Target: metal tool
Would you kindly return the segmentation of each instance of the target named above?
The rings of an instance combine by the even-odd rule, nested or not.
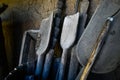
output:
[[[29,49],[31,44],[30,43],[32,39],[35,43],[36,41],[38,32],[40,31],[38,30],[28,30],[24,32],[22,43],[21,48],[19,62],[18,66],[20,66],[22,64],[24,64],[30,61],[28,59],[29,55]],[[35,53],[34,55],[36,55]]]
[[[79,13],[76,13],[76,14],[68,16],[66,16],[64,20],[62,32],[61,37],[60,43],[63,50],[62,57],[61,56],[61,61],[58,72],[57,80],[64,80],[65,69],[67,61],[67,59],[68,49],[73,45],[76,38],[77,30],[78,23],[79,17]]]
[[[87,27],[83,33],[80,39],[79,38],[79,43],[77,44],[77,48],[76,50],[78,51],[77,56],[80,63],[84,65],[86,64],[87,60],[88,59],[90,54],[87,53],[91,53],[93,49],[92,49],[96,40],[97,40],[97,36],[99,35],[99,31],[100,32],[102,27],[101,27],[104,23],[106,19],[119,9],[119,6],[113,3],[114,2],[110,2],[108,3],[110,4],[106,5],[107,4],[107,0],[105,0],[97,9],[93,15],[90,21],[87,26]],[[110,9],[113,8],[112,10]]]
[[[44,60],[46,53],[47,50],[50,42],[51,33],[53,24],[53,11],[50,16],[47,18],[42,20],[40,28],[40,38],[41,36],[40,40],[40,44],[38,49],[36,53],[37,53],[38,56],[37,61],[35,73],[36,78],[39,79],[40,79],[41,74],[42,72]]]
[[[76,34],[77,36],[78,23],[79,19],[79,15],[80,14],[76,13],[78,11],[79,1],[77,0],[76,2],[75,11],[76,14],[71,16],[70,15],[70,19],[69,16],[67,16],[65,19],[63,26],[63,31],[61,37],[61,45],[63,49],[63,52],[61,60],[60,68],[59,69],[58,76],[57,80],[63,80],[64,78],[66,64],[67,58],[67,52],[68,54],[67,50],[73,45],[74,42],[75,44]],[[78,37],[82,36],[80,34],[81,34],[83,29],[84,24],[83,22],[82,27],[78,28],[80,29],[78,33],[78,35],[79,33]],[[87,6],[82,8],[84,8],[84,11],[81,10],[81,12],[86,13],[87,9],[85,9],[89,7]],[[88,5],[90,4],[86,1],[85,0],[86,5]],[[84,15],[84,20],[86,17],[86,15]],[[74,18],[75,20],[76,18],[76,22],[73,21],[75,21]],[[73,24],[71,23],[74,22],[75,23]],[[72,29],[73,27],[75,29]],[[67,18],[67,17],[68,17],[68,21]],[[69,29],[70,27],[71,29]],[[68,35],[67,33],[68,31]],[[78,16],[75,16],[76,15]],[[72,30],[74,31],[71,31]],[[69,42],[70,41],[72,42]]]
[[[108,31],[110,27],[108,26],[110,26],[110,22],[112,22],[112,17],[110,17],[106,22],[106,27],[104,27],[100,33],[100,35],[99,35],[94,47],[94,48],[90,56],[90,58],[89,58],[87,63],[85,67],[81,77],[80,80],[86,80],[88,74],[96,58],[96,57],[100,50],[103,45],[103,43],[105,39],[107,36]]]
[[[107,38],[105,42],[104,41],[104,45],[101,50],[99,54],[100,54],[97,60],[96,60],[94,65],[91,71],[95,73],[106,73],[111,72],[116,69],[119,65],[120,64],[118,64],[120,60],[120,56],[119,52],[120,52],[119,46],[120,48],[120,43],[118,38],[120,35],[119,29],[120,30],[119,28],[120,24],[119,25],[120,15],[120,10],[117,10],[119,11],[112,16],[112,17],[114,20],[111,25],[111,27],[107,36]]]
[[[103,35],[99,33],[102,31],[104,23],[105,23],[107,18],[117,11],[118,11],[119,8],[120,7],[112,2],[109,2],[109,4],[107,3],[108,1],[106,0],[102,2],[102,3],[97,9],[91,19],[87,27],[83,33],[80,39],[78,44],[77,45],[77,49],[75,49],[79,52],[76,54],[80,63],[82,64],[83,68],[82,70],[84,71],[79,73],[82,74],[80,73],[85,73],[85,76],[83,77],[79,75],[80,80],[86,80],[88,72],[89,72],[90,68],[90,67],[93,63],[95,59],[95,54],[93,57],[92,55],[92,60],[90,59],[91,53],[96,54],[97,52],[95,51],[99,51],[99,46],[101,42],[100,34],[101,35]],[[86,62],[88,61],[89,58],[90,60],[90,62]],[[87,69],[88,71],[85,70]],[[112,11],[111,9],[112,7]],[[76,80],[78,80],[77,78]]]
[[[47,80],[50,73],[50,69],[53,61],[54,51],[55,46],[59,38],[61,30],[62,16],[62,12],[64,7],[65,1],[66,0],[58,0],[56,14],[55,12],[54,25],[52,35],[52,37],[50,43],[50,49],[48,53],[46,55],[44,66],[43,70],[42,79],[43,80]]]
[[[68,80],[74,80],[76,78],[78,71],[79,62],[76,56],[76,52],[77,54],[76,49],[76,45],[82,34],[85,28],[85,26],[87,18],[87,12],[89,5],[89,1],[88,0],[84,0],[79,3],[81,3],[80,8],[80,15],[79,20],[77,33],[76,42],[73,48],[72,49],[70,63],[68,75]],[[77,2],[78,5],[79,0]]]
[[[18,66],[19,68],[22,64],[23,67],[20,68],[22,69],[22,68],[26,71],[25,72],[30,74],[29,76],[24,76],[27,77],[31,77],[31,74],[35,74],[34,73],[36,60],[35,48],[35,44],[38,38],[37,37],[38,34],[40,30],[28,30],[24,32],[22,43],[21,48],[19,62]],[[14,74],[9,75],[8,73],[8,76],[13,76],[16,74]],[[11,72],[19,72],[16,70],[14,71],[14,70]],[[26,67],[27,68],[24,67],[25,65]],[[9,80],[8,78],[7,80]]]

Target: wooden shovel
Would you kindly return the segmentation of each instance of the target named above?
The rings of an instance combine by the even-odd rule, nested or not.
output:
[[[67,58],[68,50],[73,44],[75,40],[77,32],[77,29],[79,17],[79,13],[77,13],[75,14],[70,16],[66,16],[64,20],[62,32],[61,37],[60,43],[62,48],[63,48],[63,54],[62,52],[61,62],[59,66],[58,77],[57,75],[57,80],[64,80],[65,69],[67,62]]]
[[[95,53],[98,48],[98,46],[96,48],[95,47],[96,43],[103,28],[104,23],[106,22],[107,18],[113,15],[120,7],[120,6],[114,3],[113,1],[106,0],[102,2],[102,3],[97,9],[91,19],[87,27],[83,33],[80,39],[78,45],[77,43],[77,48],[75,49],[79,52],[75,55],[77,55],[79,61],[83,66],[83,72],[80,72],[79,78],[81,79],[79,80],[86,80],[88,74],[91,66],[92,64],[88,66],[88,60],[87,62],[88,58],[91,62],[92,60],[90,58],[92,51],[93,53],[95,48],[95,51]],[[84,78],[83,75],[81,77],[81,73],[84,74]],[[87,70],[87,71],[84,70],[88,69]],[[85,71],[85,75],[84,73]],[[98,42],[97,44],[98,45]]]
[[[47,18],[42,20],[40,28],[40,38],[41,36],[40,40],[40,44],[38,49],[36,53],[37,53],[38,57],[36,66],[35,75],[39,80],[42,71],[44,59],[46,52],[46,51],[48,48],[51,35],[52,28],[53,18],[53,13],[51,13],[51,15]]]

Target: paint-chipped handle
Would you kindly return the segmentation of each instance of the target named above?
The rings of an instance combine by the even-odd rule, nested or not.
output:
[[[45,55],[43,54],[44,55],[39,55],[38,58],[36,66],[35,75],[37,79],[40,79],[42,72],[43,67],[43,63]]]
[[[42,77],[42,80],[47,80],[49,75],[51,66],[52,64],[54,52],[54,50],[52,49],[47,53],[45,61],[44,66]]]
[[[58,76],[56,80],[64,80],[64,76],[65,78],[64,74],[65,76],[65,70],[67,62],[67,52],[69,52],[65,49],[64,49],[62,54],[61,61],[59,67],[59,71],[57,76]]]

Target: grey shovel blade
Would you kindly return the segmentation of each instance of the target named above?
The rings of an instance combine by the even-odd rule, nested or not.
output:
[[[76,55],[77,51],[76,50],[76,45],[74,45],[73,49],[72,47],[71,56],[70,63],[68,75],[68,80],[74,80],[76,78],[78,71],[79,62]],[[80,19],[79,17],[80,21],[79,19],[78,31],[76,40],[78,41],[80,38],[85,28],[85,24],[87,19],[87,14],[83,13],[84,14],[80,14]]]
[[[51,34],[52,29],[53,17],[53,12],[50,16],[50,17],[47,18],[42,21],[40,29],[40,44],[37,51],[37,55],[38,55],[36,67],[35,74],[38,79],[41,77],[42,76],[40,76],[42,72],[43,66],[45,55],[49,45]]]
[[[76,51],[77,49],[78,53],[76,54],[78,59],[80,63],[84,66],[87,64],[88,58],[89,58],[91,53],[93,49],[99,34],[100,34],[100,30],[101,31],[104,24],[108,17],[112,16],[120,7],[116,4],[115,5],[112,1],[106,0],[97,8],[97,9],[91,19],[88,25],[87,26],[87,27],[83,33],[77,45]]]
[[[69,49],[67,48],[71,47],[75,40],[77,32],[77,29],[79,17],[79,12],[75,14],[70,16],[66,16],[64,22],[62,31],[60,43],[63,49]]]
[[[114,17],[114,21],[112,22],[110,28],[111,26],[109,33],[108,37],[107,35],[107,41],[106,39],[105,44],[102,49],[100,53],[98,54],[100,54],[93,67],[92,71],[96,73],[107,73],[116,69],[116,67],[120,64],[118,64],[120,61],[120,37],[119,39],[120,35],[120,10],[119,13]]]
[[[61,61],[59,67],[58,74],[57,72],[56,80],[63,80],[65,75],[66,66],[67,60],[68,49],[74,44],[77,32],[78,23],[79,19],[79,12],[73,15],[67,16],[66,15],[63,25],[63,29],[62,30],[60,43],[63,50],[62,56],[61,57]]]
[[[44,53],[44,52],[47,48],[49,44],[51,32],[52,28],[53,18],[53,11],[50,16],[47,18],[42,20],[40,28],[40,36],[41,40],[40,38],[40,43],[39,47],[37,51],[38,56],[39,55],[43,53]]]

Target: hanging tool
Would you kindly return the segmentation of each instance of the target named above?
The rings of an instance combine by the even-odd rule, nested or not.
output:
[[[87,12],[89,5],[89,1],[87,0],[82,0],[82,1],[78,0],[77,0],[76,7],[78,5],[79,1],[80,1],[81,5],[80,3],[80,14],[78,28],[77,33],[76,42],[73,48],[72,49],[70,63],[68,76],[68,80],[74,80],[76,77],[77,76],[79,63],[77,59],[76,54],[77,53],[76,50],[76,45],[83,32],[84,31],[87,18]]]
[[[61,58],[61,62],[59,67],[58,78],[57,80],[64,80],[65,69],[67,62],[67,56],[69,48],[73,45],[76,37],[77,31],[78,22],[79,18],[79,13],[69,16],[66,16],[64,21],[63,26],[61,37],[61,39],[60,43],[63,50],[62,57]]]
[[[114,20],[111,25],[111,28],[110,28],[108,36],[105,42],[104,41],[104,45],[101,50],[99,54],[100,54],[98,58],[95,62],[94,66],[93,66],[91,71],[94,73],[102,73],[100,74],[104,73],[108,73],[113,71],[120,65],[118,64],[120,60],[119,61],[120,57],[120,56],[119,52],[120,54],[120,48],[119,50],[120,46],[120,40],[119,42],[120,31],[119,33],[120,29],[119,27],[120,25],[119,23],[120,19],[120,10],[119,13],[118,13],[114,16],[113,17]]]
[[[67,62],[67,57],[68,51],[71,46],[73,46],[74,43],[76,38],[77,30],[78,23],[79,19],[79,13],[76,13],[77,12],[77,9],[75,9],[76,12],[75,12],[76,14],[68,16],[66,16],[64,20],[62,32],[61,36],[61,40],[60,43],[63,50],[62,57],[61,56],[61,61],[58,72],[56,79],[59,80],[64,80],[65,69]],[[76,8],[78,8],[77,6]],[[78,7],[78,4],[77,5]]]
[[[93,50],[91,54],[89,59],[88,60],[87,64],[84,69],[81,77],[80,80],[86,80],[88,74],[90,70],[90,69],[92,66],[96,58],[96,57],[100,50],[103,45],[104,39],[105,38],[106,38],[109,28],[110,24],[112,21],[112,17],[111,17],[106,21],[105,25],[106,24],[105,26],[107,27],[104,27],[100,33],[100,34],[96,42]]]
[[[38,30],[28,30],[24,32],[22,43],[21,48],[19,62],[18,66],[20,66],[21,64],[25,64],[26,63],[30,61],[28,61],[29,51],[31,39],[32,40],[36,42],[38,32],[40,31]]]
[[[59,27],[61,27],[62,19],[62,14],[65,2],[65,0],[58,0],[56,14],[55,12],[54,24],[52,36],[50,43],[50,49],[48,53],[46,55],[44,66],[42,77],[42,80],[47,80],[50,72],[51,65],[53,61],[54,51],[55,46],[59,38],[60,34],[61,30],[60,32],[61,28]]]
[[[88,72],[86,70],[87,75],[89,71],[90,69],[90,67],[92,64],[88,66],[87,60],[89,59],[91,58],[89,58],[92,52],[96,54],[96,50],[99,51],[96,49],[100,49],[98,48],[101,42],[101,38],[104,37],[99,35],[101,35],[100,32],[102,31],[103,27],[102,27],[103,25],[106,21],[106,19],[119,9],[119,6],[111,1],[111,3],[110,1],[108,5],[108,1],[106,0],[102,2],[102,3],[97,9],[91,19],[88,25],[87,26],[87,27],[83,33],[80,39],[79,38],[79,43],[77,44],[77,48],[75,49],[79,52],[76,54],[80,63],[82,64],[83,68],[78,76],[79,76],[80,80],[86,80],[87,76],[86,74],[84,77],[81,77],[81,74],[86,71],[84,70],[87,69],[88,71]],[[89,60],[93,62],[89,62],[91,63],[95,62],[93,61],[95,59],[95,55],[94,58],[92,55],[93,59],[93,60]],[[97,38],[100,37],[100,40]],[[75,80],[79,80],[78,78]],[[112,11],[111,9],[112,7]]]
[[[39,46],[36,52],[38,56],[37,61],[35,73],[35,75],[37,79],[41,79],[40,78],[42,72],[44,60],[46,53],[47,50],[50,42],[51,33],[53,24],[53,11],[50,16],[47,18],[42,20],[40,28],[40,33],[38,35],[40,38],[40,42],[38,46]]]
[[[35,48],[35,44],[37,40],[37,36],[40,30],[28,30],[24,32],[22,43],[21,48],[19,62],[18,67],[22,65],[26,65],[27,69],[26,67],[26,73],[33,74],[34,72],[36,60]],[[32,50],[31,51],[31,46],[33,46]],[[24,68],[23,66],[22,68]],[[33,57],[30,57],[31,56]],[[29,76],[30,78],[30,75]]]
[[[78,29],[79,32],[78,32],[77,38],[80,37],[84,29],[84,26],[86,21],[87,16],[86,16],[87,8],[88,8],[89,2],[85,0],[83,1],[83,3],[86,3],[84,5],[87,5],[86,7],[85,6],[83,6],[83,4],[82,4],[82,8],[84,8],[84,9],[81,9],[82,18],[84,20],[84,23],[83,24],[81,24],[81,27],[78,28],[77,26],[78,26],[78,23],[75,23],[72,25],[70,24],[70,28],[71,26],[74,26],[74,30],[76,29]],[[66,61],[68,60],[66,58],[67,58],[67,53],[66,54],[62,54],[62,60],[61,60],[60,71],[58,75],[60,76],[58,78],[59,80],[63,80],[64,77],[64,72],[66,71],[64,70],[65,69]],[[61,40],[63,39],[63,42],[64,44],[61,44],[63,49],[63,52],[64,52],[64,47],[68,41],[69,42],[70,38],[72,39],[75,39],[76,38],[76,35],[74,35],[74,38],[72,38],[72,35],[70,34],[69,35],[71,35],[71,37],[68,36],[68,35],[66,35],[67,34],[66,32],[67,32],[67,30],[64,30],[64,25],[63,25],[63,32],[62,33],[63,35],[61,35],[62,36],[62,39]],[[78,6],[79,6],[79,0],[76,1],[76,6],[75,6],[75,13],[78,11]],[[79,16],[74,17],[74,19],[71,19],[71,21],[73,20],[74,21],[74,20],[76,18],[77,21],[80,21],[78,20],[79,19]],[[71,47],[71,45],[73,45],[74,42],[75,40],[73,40],[73,42],[70,43],[69,47],[67,49],[69,49]],[[68,75],[68,79],[71,79],[71,74],[70,74],[72,70],[70,70],[69,75]],[[71,31],[72,34],[74,34],[77,33],[77,30],[76,30],[76,32],[75,31]],[[67,26],[69,26],[69,23],[71,23],[71,22],[69,22],[69,18],[68,18],[68,22],[69,22],[68,25],[66,26],[66,29],[67,29]],[[64,35],[68,36],[68,37],[66,37],[66,38],[64,37]],[[67,24],[67,22],[64,22],[64,24]],[[62,61],[65,62],[65,63],[62,64]],[[65,40],[66,42],[64,42],[64,38],[65,38]],[[63,71],[62,71],[62,67],[63,67]],[[69,30],[72,30],[68,28]],[[64,60],[64,59],[66,59]],[[70,68],[71,69],[71,67]],[[83,12],[83,13],[82,13]],[[66,20],[67,21],[67,20]],[[66,34],[65,33],[66,33]],[[71,40],[72,41],[72,40]],[[64,44],[65,44],[65,45]],[[68,44],[67,44],[68,45]],[[74,56],[74,55],[73,55]],[[71,62],[72,63],[72,62]],[[77,64],[77,63],[76,63]],[[77,65],[76,65],[77,66]]]
[[[85,80],[86,79],[89,72],[92,66],[95,61],[97,55],[100,51],[103,46],[104,43],[108,35],[109,29],[110,31],[110,25],[112,21],[113,23],[113,20],[116,14],[110,17],[108,17],[107,21],[106,21],[104,26],[106,27],[103,27],[102,31],[100,33],[96,42],[93,50],[91,54],[89,59],[88,60],[87,65],[86,65],[81,77],[80,80]]]

